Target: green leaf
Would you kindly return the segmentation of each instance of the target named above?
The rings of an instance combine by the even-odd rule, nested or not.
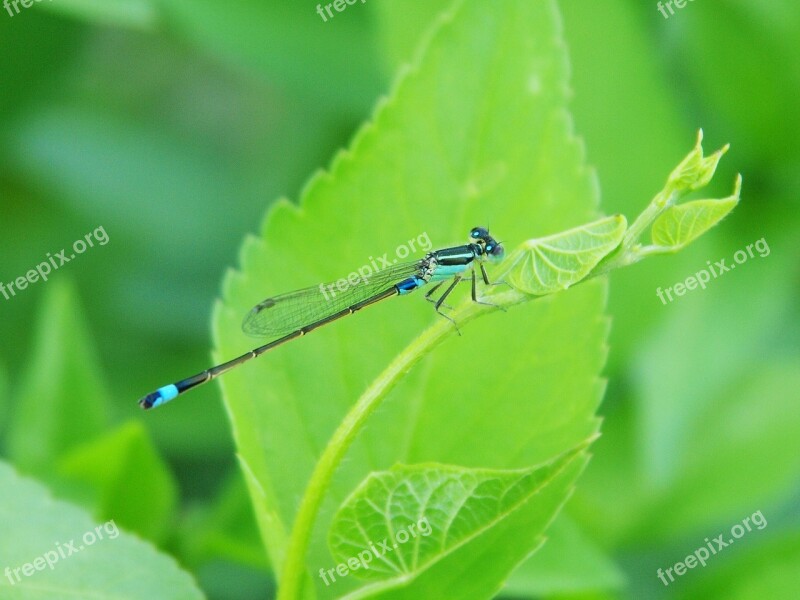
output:
[[[705,187],[711,180],[722,157],[729,149],[728,145],[706,157],[702,147],[703,131],[699,130],[697,136],[695,147],[672,172],[669,176],[665,188],[670,193],[676,192],[681,193],[692,191]]]
[[[67,503],[53,500],[40,484],[18,476],[6,463],[0,463],[0,540],[0,563],[6,570],[0,580],[0,596],[7,600],[30,600],[44,598],[105,598],[187,600],[204,598],[190,576],[181,570],[172,558],[159,553],[152,545],[121,531],[113,520],[98,525],[79,509]]]
[[[717,224],[735,208],[739,201],[739,196],[741,188],[741,177],[737,177],[733,195],[724,199],[708,199],[689,202],[668,208],[654,223],[651,232],[653,243],[664,248],[665,251],[675,252],[683,248]]]
[[[61,277],[47,283],[43,304],[34,327],[34,348],[21,384],[8,434],[8,452],[22,469],[37,472],[49,472],[56,459],[66,451],[103,431],[107,420],[107,388],[102,379],[98,359],[85,323],[80,316],[82,312],[73,285]]]
[[[436,20],[448,7],[448,3],[436,3],[423,0],[407,0],[401,4],[397,3],[373,3],[372,8],[376,15],[377,25],[380,32],[379,41],[385,64],[389,72],[394,72],[404,64],[410,62],[422,38]]]
[[[444,528],[437,532],[435,523],[430,521],[431,541],[438,542],[446,548],[428,547],[427,551],[435,561],[428,569],[417,570],[416,577],[400,576],[388,581],[369,584],[339,597],[349,600],[364,598],[391,600],[411,600],[419,598],[447,598],[451,600],[473,600],[477,598],[492,598],[498,593],[508,572],[544,543],[545,538],[541,535],[572,490],[576,479],[585,467],[588,457],[581,449],[567,453],[540,470],[523,470],[510,473],[493,470],[487,472],[488,478],[474,477],[480,470],[461,472],[462,483],[470,481],[481,485],[480,491],[489,494],[489,499],[484,503],[480,497],[464,498],[475,511],[452,515],[455,520],[447,530],[447,521],[436,505],[431,506],[431,513]],[[501,548],[497,542],[507,541],[524,536],[525,543]],[[416,538],[424,543],[429,540],[422,534]],[[418,528],[425,532],[429,528],[418,522]],[[460,476],[456,476],[451,482],[457,487]],[[510,498],[503,497],[502,488],[506,488]],[[442,497],[443,507],[447,507],[449,499]],[[455,544],[448,544],[452,536],[456,537]],[[531,493],[532,497],[526,502],[524,496]],[[516,503],[516,510],[508,510]],[[376,540],[378,548],[381,540]],[[341,580],[337,584],[343,588]]]
[[[335,561],[343,563],[354,557],[363,557],[362,568],[351,571],[355,577],[373,581],[384,581],[381,590],[406,583],[430,568],[460,547],[468,544],[517,510],[550,483],[555,476],[577,457],[578,452],[572,452],[546,465],[520,470],[469,469],[450,465],[426,464],[394,467],[389,471],[373,472],[345,502],[334,517],[329,536],[329,546]],[[527,532],[534,538],[541,532]],[[389,546],[380,546],[381,541],[388,542]]]
[[[521,291],[535,295],[544,295],[563,290],[584,279],[602,259],[618,246],[626,230],[627,224],[626,219],[620,215],[615,215],[567,231],[543,238],[528,241],[508,258],[508,274],[502,275],[502,279]]]
[[[242,272],[230,273],[223,285],[224,299],[214,315],[215,359],[228,359],[252,348],[252,341],[240,333],[242,318],[253,305],[271,295],[336,279],[386,252],[390,261],[397,246],[414,242],[420,255],[427,240],[433,248],[462,243],[471,227],[483,223],[511,247],[540,233],[563,230],[597,218],[598,189],[566,111],[568,64],[554,3],[503,0],[502,7],[468,0],[440,23],[414,67],[404,75],[347,152],[335,158],[330,172],[312,178],[297,207],[282,201],[270,212],[260,238],[247,239],[241,251]],[[598,280],[564,294],[476,321],[462,329],[462,337],[417,294],[387,301],[284,346],[220,379],[259,524],[273,565],[280,571],[286,556],[288,535],[311,475],[334,431],[364,390],[387,380],[382,374],[395,357],[406,356],[414,366],[404,378],[389,377],[393,386],[333,475],[313,492],[322,494],[313,530],[296,533],[311,535],[305,563],[312,574],[332,563],[325,543],[332,514],[369,473],[395,464],[435,462],[474,468],[518,469],[545,462],[579,444],[598,429],[595,412],[603,387],[598,375],[605,361],[605,282]],[[484,571],[483,589],[495,590],[537,541],[518,533],[550,518],[522,511],[516,528],[498,527],[483,540],[480,552],[470,545],[452,566],[454,574],[493,553],[505,557]],[[315,577],[319,597],[339,596],[358,584],[356,579],[330,589]],[[446,341],[432,354],[420,332],[440,334]],[[564,500],[572,483],[553,487],[550,509]],[[451,297],[455,306],[470,306],[468,285]],[[425,579],[410,592],[424,596],[439,584]],[[470,577],[464,576],[451,592],[469,594]],[[473,439],[494,439],[489,448],[467,442]]]
[[[88,442],[73,449],[58,461],[57,474],[73,483],[78,483],[87,488],[96,515],[101,518],[114,518],[119,525],[150,539],[160,540],[171,526],[176,500],[176,485],[168,468],[157,452],[150,438],[140,422],[130,422],[98,439]]]

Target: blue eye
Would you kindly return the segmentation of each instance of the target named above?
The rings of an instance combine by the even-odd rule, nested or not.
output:
[[[487,251],[491,252],[494,246],[492,244],[488,244],[487,247]]]

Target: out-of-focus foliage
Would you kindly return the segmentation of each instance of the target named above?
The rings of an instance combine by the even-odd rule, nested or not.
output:
[[[5,463],[0,463],[0,486],[4,494],[2,518],[0,527],[3,543],[0,547],[0,561],[5,567],[5,576],[0,583],[0,594],[4,599],[21,600],[45,596],[50,598],[107,597],[138,599],[158,598],[192,600],[204,597],[192,578],[180,569],[173,559],[158,553],[152,545],[130,534],[120,531],[120,525],[113,519],[97,522],[80,510],[64,502],[56,501],[41,486],[22,477]]]

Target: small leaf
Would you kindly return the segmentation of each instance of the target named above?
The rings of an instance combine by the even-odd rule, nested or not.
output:
[[[705,158],[702,149],[703,132],[699,129],[695,147],[673,171],[668,178],[666,189],[672,192],[683,193],[699,189],[706,186],[712,178],[715,172],[722,155],[726,153],[728,149],[727,145]]]
[[[739,201],[741,186],[741,177],[737,177],[733,195],[723,199],[706,199],[689,202],[668,208],[654,223],[652,229],[652,240],[655,245],[663,247],[664,251],[675,252],[685,247],[712,227],[716,225],[735,208]]]
[[[159,598],[189,600],[203,598],[190,575],[180,570],[173,559],[158,552],[153,546],[119,530],[114,520],[98,525],[82,511],[67,503],[53,500],[45,489],[37,483],[19,476],[7,464],[0,462],[0,541],[0,565],[8,568],[0,580],[0,597],[9,599],[70,598],[116,598],[128,600]]]
[[[407,580],[493,527],[517,510],[551,482],[553,478],[582,453],[582,446],[545,465],[519,470],[471,469],[457,466],[430,464],[394,467],[390,470],[370,474],[346,501],[335,516],[329,536],[329,546],[336,561],[347,563],[349,559],[361,557],[363,568],[353,569],[352,574],[362,579],[381,580],[396,578]],[[535,537],[539,532],[527,531],[526,536]]]
[[[79,482],[89,486],[97,516],[103,518],[114,518],[119,525],[150,539],[160,540],[171,522],[176,499],[176,486],[171,474],[140,422],[131,422],[102,437],[75,448],[58,462],[58,473],[72,482]]]
[[[565,289],[585,278],[602,259],[618,246],[626,230],[626,220],[621,214],[598,220],[567,231],[544,238],[530,240],[514,251],[508,259],[508,274],[500,277],[514,287],[526,293],[536,295],[544,295]]]

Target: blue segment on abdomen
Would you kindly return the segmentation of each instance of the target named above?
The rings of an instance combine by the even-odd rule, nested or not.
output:
[[[178,396],[179,392],[178,388],[173,384],[171,384],[158,389],[157,392],[159,394],[160,398],[153,403],[153,407],[159,406],[173,399]]]
[[[431,278],[434,281],[447,279],[466,270],[467,265],[437,265]]]
[[[426,282],[425,280],[419,277],[413,276],[395,285],[400,295],[409,293],[415,289],[425,284]]]

